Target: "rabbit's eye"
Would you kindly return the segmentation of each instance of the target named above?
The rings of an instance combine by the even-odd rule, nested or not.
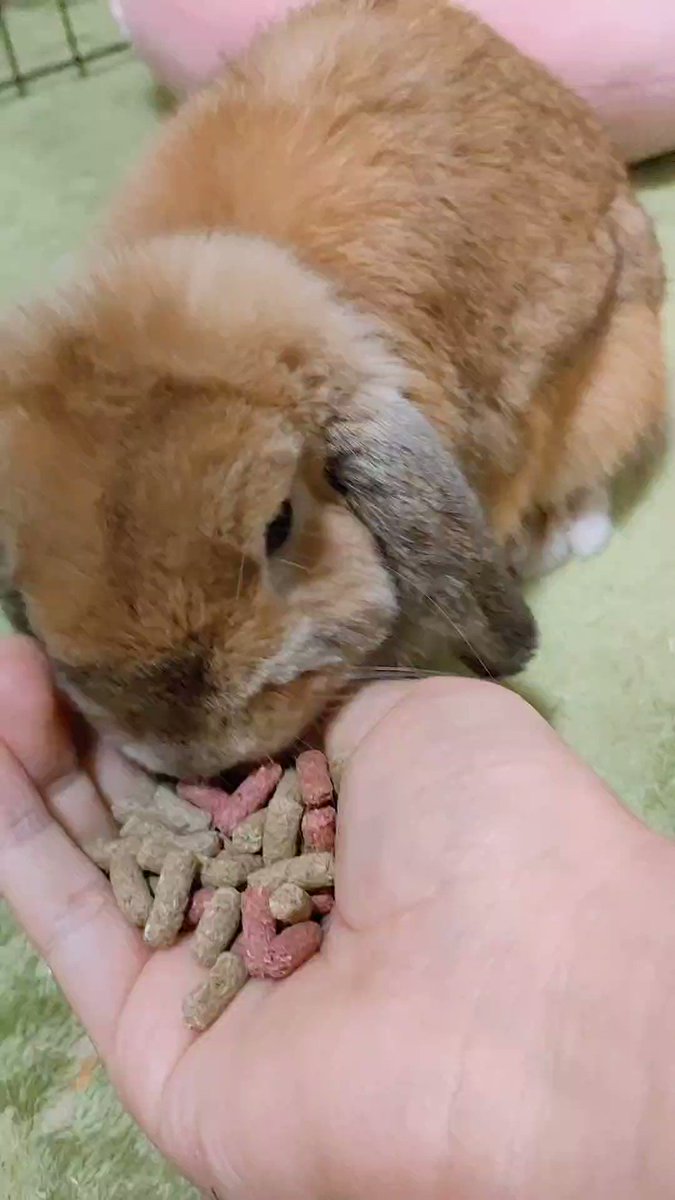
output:
[[[293,522],[293,510],[290,501],[286,500],[282,505],[276,517],[267,527],[266,534],[266,549],[268,555],[272,555],[282,548],[290,536]]]

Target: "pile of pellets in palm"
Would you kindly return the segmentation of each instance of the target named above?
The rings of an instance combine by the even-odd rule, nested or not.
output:
[[[185,998],[183,1013],[188,1027],[201,1033],[214,1022],[250,978],[280,980],[291,974],[320,949],[323,923],[334,903],[334,850],[337,819],[335,793],[326,758],[319,750],[300,753],[294,766],[285,771],[275,762],[254,769],[231,794],[216,786],[181,783],[176,792],[164,784],[125,804],[118,838],[93,842],[85,848],[91,859],[108,874],[115,901],[128,922],[142,929],[145,942],[154,950],[168,949],[182,936],[190,935],[193,955],[207,973],[201,983]]]

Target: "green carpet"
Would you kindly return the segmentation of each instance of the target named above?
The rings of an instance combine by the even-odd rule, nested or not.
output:
[[[622,524],[607,553],[593,563],[569,566],[533,589],[532,599],[542,630],[542,651],[519,687],[553,722],[559,731],[615,788],[624,801],[660,830],[675,832],[675,537],[671,528],[675,506],[675,464],[670,460]],[[122,1113],[94,1059],[91,1047],[69,1015],[46,969],[37,962],[5,914],[0,918],[0,1200],[121,1200],[149,1195],[156,1200],[180,1200],[197,1195],[168,1171]],[[100,204],[159,118],[147,74],[126,55],[102,62],[85,82],[66,74],[35,85],[26,99],[0,96],[0,299],[10,300],[45,282],[57,261],[79,244]],[[46,0],[25,0],[9,9],[21,53],[35,65],[61,53],[62,35]],[[642,170],[640,181],[645,203],[655,216],[672,275],[675,268],[675,163],[664,162]],[[82,0],[71,7],[88,48],[115,35],[102,0]],[[671,367],[675,367],[675,299],[667,314]]]

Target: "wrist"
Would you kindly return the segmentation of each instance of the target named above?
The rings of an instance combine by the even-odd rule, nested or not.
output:
[[[675,1194],[675,1161],[672,1154],[672,1131],[675,1118],[675,1069],[669,1051],[675,1040],[675,1014],[671,1001],[675,986],[675,927],[670,900],[675,876],[675,848],[636,827],[633,848],[621,869],[580,898],[577,919],[572,925],[567,967],[551,980],[552,1003],[549,1024],[548,1068],[555,1105],[540,1115],[536,1142],[545,1152],[530,1150],[540,1172],[531,1196],[559,1197],[572,1193],[599,1200],[611,1195],[615,1200],[660,1200],[663,1195]]]

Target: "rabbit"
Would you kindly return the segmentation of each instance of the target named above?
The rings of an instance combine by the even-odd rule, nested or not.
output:
[[[320,0],[259,37],[250,50],[174,116],[113,201],[68,281],[7,317],[0,333],[0,395],[4,448],[0,487],[0,522],[6,583],[53,663],[58,682],[91,722],[147,770],[198,778],[284,751],[375,664],[416,665],[446,646],[478,673],[497,678],[518,673],[535,650],[538,632],[523,595],[523,578],[570,555],[598,550],[611,531],[607,495],[611,479],[663,426],[665,395],[660,323],[664,276],[656,236],[607,137],[585,104],[474,17],[442,0]]]

